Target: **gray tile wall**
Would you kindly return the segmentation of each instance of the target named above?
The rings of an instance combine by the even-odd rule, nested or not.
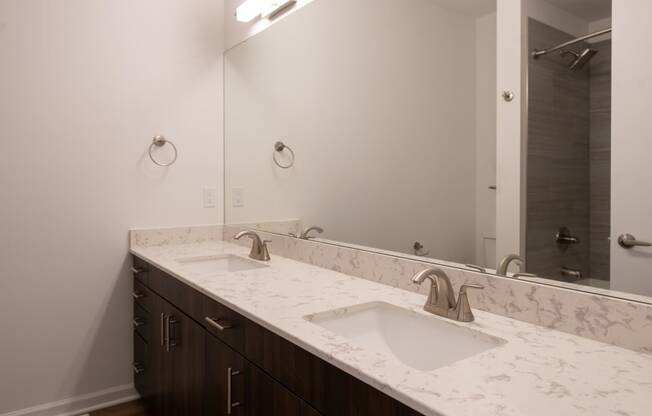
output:
[[[592,44],[591,48],[599,52],[590,63],[590,212],[590,277],[609,281],[610,265],[610,244],[608,238],[610,234],[610,210],[611,128],[611,40]]]
[[[556,52],[529,62],[528,91],[529,116],[528,123],[527,171],[527,221],[526,244],[527,271],[546,277],[561,279],[560,270],[564,266],[582,271],[583,276],[589,276],[589,199],[590,179],[589,175],[590,87],[588,65],[580,71],[572,71],[568,68],[570,57],[563,58]],[[545,49],[574,37],[530,18],[528,27],[529,49]],[[562,247],[557,244],[554,237],[560,226],[567,226],[573,235],[579,237],[580,244]]]
[[[528,86],[529,90],[529,111],[527,161],[527,222],[526,245],[527,271],[547,277],[564,280],[558,271],[564,266],[580,270],[585,278],[609,280],[610,189],[611,60],[611,40],[597,43],[574,45],[576,50],[589,46],[599,52],[583,70],[571,71],[568,67],[571,57],[562,58],[557,52],[529,62]],[[530,18],[528,27],[529,49],[544,49],[574,37]],[[563,225],[570,228],[572,234],[580,238],[580,245],[560,246],[553,240],[557,229]]]

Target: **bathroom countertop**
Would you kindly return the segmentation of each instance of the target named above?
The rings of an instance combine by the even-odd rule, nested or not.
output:
[[[437,319],[442,319],[422,311],[425,296],[273,255],[268,267],[240,272],[204,274],[189,272],[188,266],[176,261],[181,258],[227,254],[247,256],[248,248],[220,241],[189,244],[131,248],[131,252],[268,329],[425,415],[468,416],[560,416],[589,415],[649,416],[652,406],[652,356],[605,344],[481,311],[474,310],[476,321],[471,323],[454,323],[506,340],[505,344],[471,357],[431,371],[419,371],[405,365],[396,358],[365,349],[308,321],[304,316],[370,302],[386,302]],[[437,354],[437,347],[433,344],[432,353]]]

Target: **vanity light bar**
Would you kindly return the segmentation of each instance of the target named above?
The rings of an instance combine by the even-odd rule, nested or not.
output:
[[[287,9],[295,4],[298,0],[279,0],[275,1],[268,2],[268,6],[264,8],[261,14],[262,18],[268,18],[270,19],[275,17],[280,14]]]
[[[273,18],[297,2],[297,0],[245,0],[236,10],[236,20],[240,22],[247,23],[260,16],[263,18]]]
[[[236,12],[236,20],[239,22],[247,23],[251,21],[260,15],[262,10],[263,4],[262,0],[245,0],[241,5],[237,7]]]

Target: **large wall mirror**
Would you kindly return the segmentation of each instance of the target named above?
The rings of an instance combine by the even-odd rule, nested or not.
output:
[[[626,19],[636,19],[635,1],[612,22],[612,0],[477,0],[315,0],[268,29],[227,51],[225,58],[225,223],[253,225],[268,231],[315,239],[326,244],[346,244],[519,278],[619,296],[630,294],[652,296],[652,278],[647,270],[652,263],[652,250],[645,247],[652,238],[652,227],[646,209],[652,205],[642,188],[632,187],[632,178],[644,172],[642,166],[627,167],[651,146],[642,138],[613,140],[615,134],[636,127],[613,117],[643,106],[625,103],[631,77],[644,76],[648,69],[612,44],[613,35],[622,33],[621,43],[640,36]],[[521,131],[516,141],[507,139],[507,127]],[[517,118],[500,115],[510,106],[517,110]],[[504,25],[517,36],[499,35]],[[515,259],[507,269],[503,260],[510,255]],[[640,186],[651,183],[648,172]],[[514,61],[517,68],[505,68]]]

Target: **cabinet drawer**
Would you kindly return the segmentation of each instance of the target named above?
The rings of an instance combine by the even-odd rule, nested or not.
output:
[[[138,280],[134,279],[133,291],[132,293],[134,300],[134,304],[142,308],[148,312],[152,312],[156,295],[148,288],[144,285]]]
[[[149,385],[148,381],[149,373],[149,362],[148,345],[135,331],[134,336],[134,359],[133,366],[135,387],[143,397],[147,396],[150,392],[148,391]]]
[[[204,318],[203,323],[208,331],[237,351],[242,353],[244,349],[244,336],[246,321],[244,317],[221,304],[204,295],[202,309]]]
[[[151,314],[148,312],[141,306],[137,303],[134,303],[133,323],[133,327],[136,333],[141,336],[144,341],[149,344],[151,341],[151,325],[152,323]]]
[[[133,275],[134,279],[135,279],[146,285],[149,285],[149,271],[150,267],[148,263],[137,257],[132,256],[132,268],[131,268]]]

